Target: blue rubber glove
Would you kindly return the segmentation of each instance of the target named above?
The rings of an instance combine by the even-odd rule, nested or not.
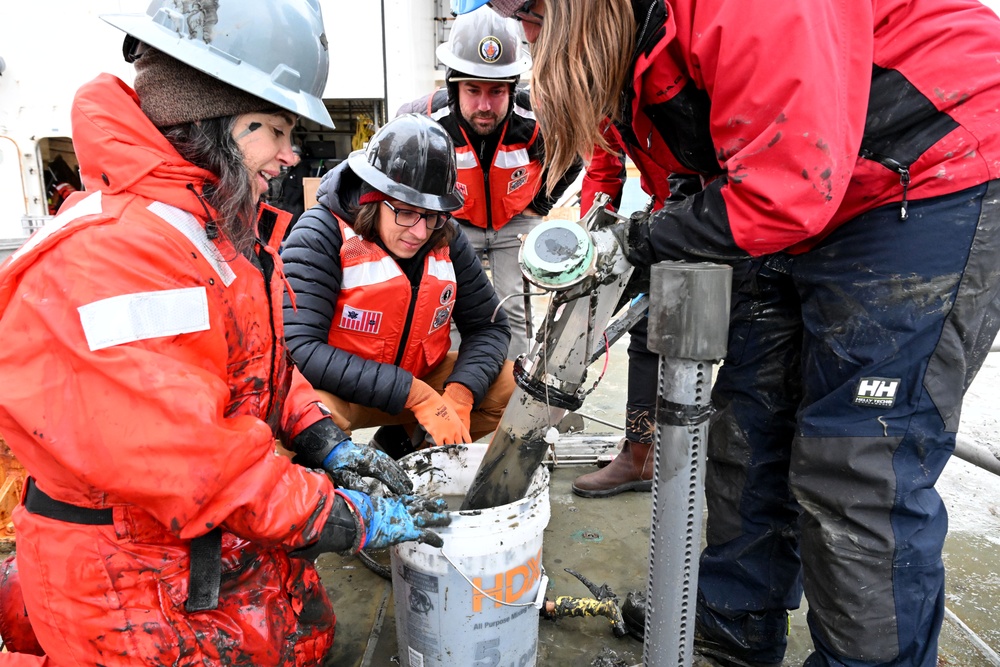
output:
[[[439,548],[443,545],[443,540],[438,534],[425,528],[450,525],[451,517],[446,513],[447,503],[443,498],[437,497],[431,498],[414,495],[406,495],[394,497],[371,496],[354,490],[343,490],[342,492],[353,504],[358,516],[361,520],[366,534],[360,548],[382,549],[405,541],[415,541]]]
[[[412,492],[412,483],[401,467],[385,453],[369,446],[363,446],[353,443],[345,432],[338,427],[329,416],[315,422],[300,432],[291,442],[291,448],[296,454],[292,462],[311,468],[322,468],[339,487],[360,490],[368,488],[361,478],[367,477],[379,480],[395,494]],[[319,403],[321,411],[326,409]]]
[[[394,494],[400,494],[412,491],[412,482],[396,461],[382,451],[369,446],[355,444],[349,438],[338,443],[325,457],[322,462],[322,467],[339,487],[346,489],[359,490],[368,488],[361,478],[366,477],[378,479]]]

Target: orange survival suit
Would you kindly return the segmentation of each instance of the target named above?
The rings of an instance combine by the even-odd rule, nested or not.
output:
[[[310,665],[319,663],[332,644],[335,618],[312,562],[288,557],[288,552],[316,540],[330,512],[330,479],[275,454],[275,437],[286,441],[321,417],[313,390],[289,362],[282,339],[282,269],[277,253],[260,242],[253,263],[204,227],[210,214],[200,193],[212,175],[184,161],[144,115],[132,90],[112,75],[102,75],[79,90],[73,108],[74,138],[86,191],[74,194],[57,216],[0,268],[0,369],[0,430],[45,499],[77,508],[71,521],[31,512],[22,504],[16,509],[17,555],[25,608],[50,664]],[[202,577],[215,578],[218,593],[205,604]],[[214,564],[199,551],[207,535],[216,545]],[[277,224],[270,237],[280,240],[283,229]]]

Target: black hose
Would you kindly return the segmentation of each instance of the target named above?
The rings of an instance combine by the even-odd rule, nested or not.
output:
[[[365,551],[360,551],[357,555],[360,560],[368,569],[377,574],[384,579],[391,580],[391,566],[380,563]]]

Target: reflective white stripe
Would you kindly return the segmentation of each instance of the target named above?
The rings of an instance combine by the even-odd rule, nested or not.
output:
[[[64,211],[48,222],[39,230],[30,237],[12,256],[16,258],[25,254],[54,233],[69,223],[81,217],[100,213],[102,209],[102,191],[96,191],[72,207]]]
[[[433,112],[430,117],[435,121],[439,121],[450,114],[450,107],[445,106]]]
[[[450,260],[438,260],[432,256],[428,256],[428,274],[443,281],[457,282],[453,264]]]
[[[478,164],[475,155],[470,151],[456,152],[456,163],[457,169],[465,169],[478,168]]]
[[[346,241],[353,238],[358,237],[358,234],[354,232],[352,228],[345,225],[343,228],[343,240]]]
[[[189,212],[161,202],[154,202],[146,208],[151,212],[165,221],[186,236],[198,249],[205,258],[212,266],[227,288],[236,278],[236,274],[223,257],[218,248],[208,237],[203,225]]]
[[[514,113],[520,116],[531,120],[535,120],[536,116],[532,110],[522,107],[518,105],[514,105]]]
[[[116,345],[154,338],[208,330],[210,326],[209,320],[207,290],[203,286],[123,295],[108,298],[79,307],[78,310],[90,350],[95,351]]]
[[[355,266],[345,268],[343,272],[342,289],[347,289],[383,283],[395,277],[402,275],[400,268],[391,257],[386,257],[377,262],[368,262]]]
[[[494,164],[499,168],[509,169],[526,166],[530,163],[527,149],[518,149],[513,151],[498,150]]]

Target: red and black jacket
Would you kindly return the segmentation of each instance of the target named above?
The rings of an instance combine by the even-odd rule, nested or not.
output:
[[[975,0],[871,0],[733,3],[714,0],[634,0],[638,39],[631,81],[615,126],[625,149],[643,173],[645,183],[655,195],[667,174],[698,174],[708,186],[691,203],[670,213],[676,224],[729,229],[738,246],[751,255],[807,250],[840,224],[879,205],[952,193],[1000,177],[1000,66],[1000,19]],[[593,179],[609,178],[595,171]]]

